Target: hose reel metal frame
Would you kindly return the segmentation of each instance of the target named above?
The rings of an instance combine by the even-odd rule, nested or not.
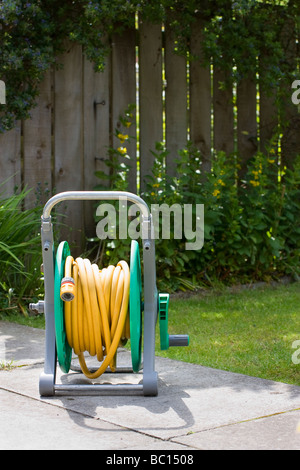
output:
[[[49,199],[45,205],[41,219],[41,236],[44,276],[44,288],[45,292],[44,303],[44,311],[46,324],[45,341],[45,356],[44,369],[40,376],[39,383],[40,396],[53,396],[57,394],[65,394],[90,395],[103,393],[130,394],[138,393],[147,396],[156,396],[158,391],[158,376],[155,370],[155,329],[157,318],[158,297],[156,283],[155,248],[154,241],[151,237],[152,219],[150,211],[146,203],[138,196],[130,192],[108,191],[67,191],[58,194]],[[82,385],[56,384],[56,375],[57,359],[55,326],[54,305],[55,301],[54,294],[55,290],[54,285],[55,269],[53,225],[51,219],[51,210],[59,203],[68,200],[127,200],[135,204],[139,207],[142,216],[141,227],[144,269],[144,321],[143,330],[148,333],[144,337],[143,360],[143,379],[141,384],[119,384],[115,385],[105,384],[86,384]]]

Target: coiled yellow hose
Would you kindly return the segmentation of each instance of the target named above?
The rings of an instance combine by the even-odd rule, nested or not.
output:
[[[117,349],[121,341],[130,338],[130,329],[128,309],[130,282],[130,272],[128,264],[124,261],[120,261],[116,266],[110,266],[101,270],[87,259],[78,258],[74,260],[72,256],[67,256],[65,264],[65,277],[74,279],[74,296],[73,300],[65,302],[65,326],[68,343],[78,357],[82,371],[88,378],[93,379],[97,378],[110,366],[112,371],[116,371],[116,357]],[[97,356],[98,361],[102,363],[96,372],[92,372],[88,369],[84,356],[84,351],[88,351],[91,356]]]

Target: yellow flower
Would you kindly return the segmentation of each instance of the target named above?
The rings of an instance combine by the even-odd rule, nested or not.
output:
[[[151,196],[155,196],[155,193],[153,192],[151,192]]]
[[[125,155],[127,152],[127,148],[125,147],[118,147],[118,149],[117,149],[120,154]]]
[[[223,180],[221,179],[219,179],[218,182],[221,186],[225,186],[225,184]]]
[[[128,129],[132,124],[130,121],[126,121],[125,124],[125,125]]]
[[[258,173],[260,172],[253,170],[252,173],[253,174],[255,179],[258,179]]]
[[[260,185],[259,181],[250,180],[250,182],[253,186],[257,186]]]
[[[269,164],[270,163],[274,163],[276,161],[273,159],[268,159]]]
[[[160,184],[156,183],[152,185],[153,188],[157,188],[160,186],[158,185]]]
[[[217,195],[220,194],[220,190],[216,189],[215,189],[212,194],[213,194],[214,198],[215,197],[219,196]]]
[[[121,144],[125,142],[124,141],[128,139],[129,136],[128,135],[124,135],[120,133],[118,135],[119,141],[120,139]]]

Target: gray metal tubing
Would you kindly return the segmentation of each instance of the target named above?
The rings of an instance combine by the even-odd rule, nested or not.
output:
[[[57,384],[54,386],[55,394],[61,394],[88,395],[92,395],[109,394],[113,393],[121,395],[131,393],[143,394],[143,384],[117,384],[113,385],[109,384],[90,384],[92,385],[84,384],[73,384],[75,385],[67,384]]]
[[[44,370],[41,375],[39,385],[41,396],[50,396],[54,394],[54,387],[56,372],[56,349],[55,330],[54,307],[54,274],[53,251],[53,239],[52,224],[45,224],[45,228],[42,224],[41,232],[44,271],[44,285],[45,289],[44,308],[46,326],[45,333],[45,357]]]
[[[189,344],[189,336],[187,335],[169,335],[169,346],[188,346]]]
[[[94,393],[102,390],[106,392],[128,393],[142,391],[145,396],[157,396],[157,386],[158,376],[155,370],[155,326],[157,318],[157,300],[155,254],[155,244],[152,238],[151,214],[147,205],[142,199],[133,193],[114,191],[67,191],[58,194],[49,199],[44,208],[42,218],[42,238],[44,273],[45,294],[46,338],[46,352],[44,372],[40,375],[40,392],[42,396],[52,396],[55,392]],[[112,386],[105,384],[100,388],[96,385],[74,385],[73,389],[66,385],[55,385],[56,365],[55,331],[54,312],[54,282],[53,235],[51,219],[51,211],[56,204],[67,200],[127,200],[139,206],[143,217],[142,226],[144,268],[144,351],[143,384],[137,385],[118,385]]]
[[[144,376],[143,380],[144,388],[144,395],[149,396],[154,396],[158,394],[157,386],[158,376],[155,370],[155,327],[157,319],[157,298],[156,275],[155,252],[155,245],[154,240],[148,240],[148,246],[143,246],[144,274],[144,355],[143,368]]]
[[[44,207],[43,214],[43,219],[46,220],[50,218],[51,211],[55,205],[62,201],[71,200],[127,200],[138,205],[144,217],[149,218],[150,216],[150,211],[148,206],[145,201],[138,196],[133,193],[128,192],[112,191],[67,191],[56,194],[48,200]]]

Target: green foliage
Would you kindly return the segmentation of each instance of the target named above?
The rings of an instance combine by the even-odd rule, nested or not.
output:
[[[30,3],[19,0],[1,1],[0,8],[0,40],[1,44],[0,65],[0,76],[6,83],[7,105],[3,106],[0,124],[0,132],[14,126],[16,119],[28,118],[29,110],[34,106],[34,102],[38,92],[38,83],[43,79],[44,73],[55,60],[55,56],[60,49],[59,42],[55,37],[54,24],[50,19],[51,14],[46,5],[42,5],[38,0]],[[42,2],[48,5],[49,2]]]
[[[293,172],[287,169],[283,175],[278,174],[278,168],[272,156],[259,153],[249,162],[244,180],[238,185],[239,164],[234,157],[229,157],[220,151],[215,157],[212,163],[212,171],[201,181],[199,176],[196,192],[187,195],[195,202],[199,201],[205,203],[205,241],[203,249],[196,256],[193,272],[198,272],[197,279],[216,280],[229,283],[240,281],[248,282],[259,279],[266,279],[292,273],[296,278],[299,273],[299,249],[300,245],[299,230],[299,210],[300,206],[299,191],[299,158]],[[195,171],[190,164],[185,166],[185,179],[192,181]],[[183,187],[183,203],[187,193]],[[179,185],[175,191],[180,192],[180,180]]]
[[[215,65],[230,72],[229,80],[238,81],[242,78],[249,75],[253,76],[258,69],[263,72],[263,83],[269,90],[278,85],[278,81],[284,78],[291,68],[286,56],[286,49],[291,42],[294,32],[292,25],[296,22],[299,15],[299,8],[291,2],[287,5],[281,5],[278,1],[260,2],[253,0],[233,2],[232,8],[228,7],[232,2],[217,2],[219,6],[219,12],[213,15],[211,21],[207,23],[204,45],[205,53],[207,58],[213,56]]]
[[[279,81],[291,84],[291,75],[296,72],[289,57],[288,50],[293,30],[292,25],[299,20],[299,6],[296,1],[284,1],[270,0],[266,2],[251,0],[238,0],[234,2],[227,0],[206,0],[199,3],[199,0],[154,0],[150,2],[146,0],[81,0],[77,1],[41,0],[3,0],[0,4],[0,78],[6,82],[7,105],[1,105],[0,132],[13,127],[16,120],[29,118],[30,109],[34,106],[39,84],[43,79],[46,70],[52,65],[59,66],[59,54],[68,48],[66,39],[82,44],[87,57],[94,62],[96,71],[103,71],[110,48],[112,34],[120,33],[128,27],[135,28],[136,12],[143,21],[162,22],[169,25],[175,36],[174,48],[178,53],[187,55],[191,60],[190,47],[190,39],[193,26],[199,18],[204,25],[203,53],[202,61],[207,62],[213,60],[215,65],[229,72],[227,79],[237,81],[241,78],[255,72],[259,61],[264,71],[260,79],[268,90],[273,92]],[[278,92],[278,102],[283,99]],[[219,86],[226,86],[225,82]]]
[[[37,207],[33,209],[23,210],[24,201],[28,191],[23,190],[10,197],[0,197],[0,269],[1,273],[0,290],[1,308],[10,307],[17,304],[21,305],[23,299],[26,297],[32,298],[38,296],[42,286],[40,268],[42,260],[41,256],[40,239],[39,235],[41,208]]]
[[[162,238],[163,232],[163,220],[160,216],[159,223],[159,230],[158,237],[155,241],[156,251],[156,265],[157,283],[160,290],[193,290],[195,287],[195,278],[194,271],[190,269],[196,259],[196,254],[193,250],[186,251],[185,246],[186,240],[182,232],[182,239],[177,239],[174,232],[174,214],[170,221],[170,238]],[[162,143],[156,143],[156,149],[152,152],[155,158],[151,174],[146,179],[146,186],[141,195],[150,207],[153,204],[161,205],[166,204],[170,207],[174,204],[178,204],[189,203],[193,198],[193,204],[198,202],[194,199],[195,189],[193,186],[197,186],[197,179],[193,174],[193,179],[188,182],[190,176],[190,172],[182,173],[182,181],[170,178],[167,173],[166,162],[167,151]],[[186,164],[192,172],[199,162],[196,155],[194,160],[188,158],[183,150],[182,159],[178,162],[180,166]],[[183,218],[180,225],[183,227]]]
[[[211,172],[204,175],[201,171],[201,154],[191,143],[179,152],[176,177],[170,177],[167,172],[166,162],[167,150],[162,143],[157,143],[153,154],[155,158],[151,174],[146,179],[146,186],[141,195],[149,205],[156,204],[178,205],[192,204],[194,209],[197,204],[204,204],[204,229],[205,241],[202,250],[186,250],[186,238],[177,239],[174,232],[174,224],[171,219],[171,230],[169,240],[162,237],[162,219],[160,219],[160,233],[156,241],[156,254],[157,280],[160,290],[192,289],[200,285],[209,285],[219,282],[229,284],[273,279],[285,275],[291,275],[297,279],[300,273],[300,157],[296,160],[293,172],[287,168],[280,172],[271,147],[267,156],[259,152],[249,161],[244,179],[240,182],[239,175],[240,166],[235,155],[228,156],[223,152],[217,153],[213,159]],[[110,149],[110,154],[115,158],[106,163],[114,170],[115,177],[111,178],[111,189],[127,190],[128,165],[122,162],[119,150]],[[108,240],[101,245],[107,264],[111,258],[115,261],[128,254],[128,240]]]

